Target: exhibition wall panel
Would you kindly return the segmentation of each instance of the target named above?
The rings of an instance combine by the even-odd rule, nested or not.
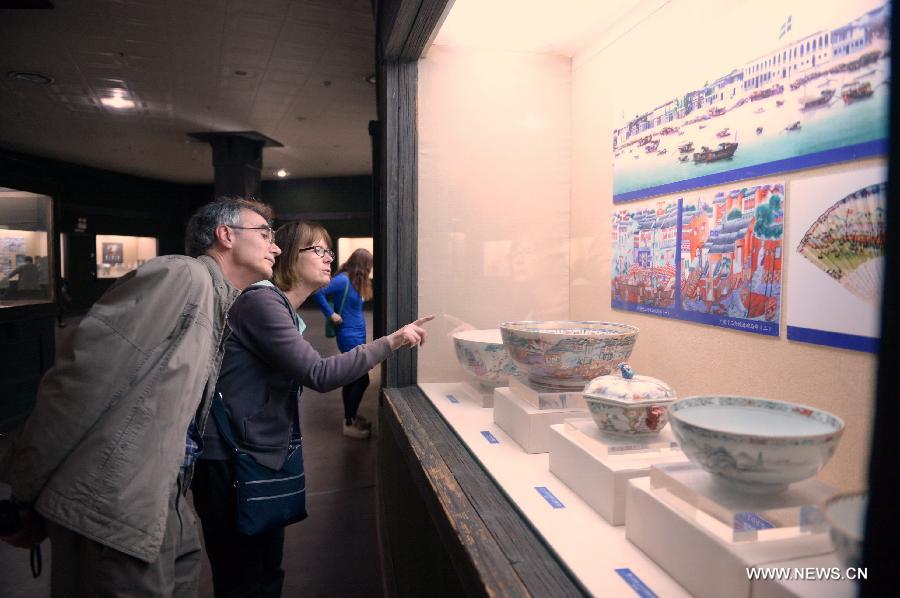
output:
[[[632,106],[624,118],[653,107],[654,91],[671,87],[684,61],[690,59],[700,40],[686,39],[678,23],[701,18],[713,38],[721,33],[717,24],[729,22],[731,5],[711,2],[685,3],[671,2],[628,28],[621,29],[573,57],[572,126],[572,158],[570,314],[572,318],[621,321],[638,326],[641,330],[631,362],[638,371],[670,382],[680,396],[703,394],[754,395],[812,405],[833,412],[848,424],[836,454],[819,476],[822,481],[846,489],[865,487],[873,406],[876,356],[869,353],[789,341],[785,332],[786,296],[782,293],[780,310],[774,317],[780,328],[780,335],[767,336],[612,308],[613,220],[620,210],[656,209],[659,204],[703,195],[707,190],[690,189],[622,204],[614,204],[614,149],[611,141],[623,118],[622,94],[632,94],[638,84],[647,90],[649,105]],[[784,222],[790,222],[792,204],[806,199],[792,192],[794,183],[828,174],[849,173],[858,169],[885,165],[885,159],[877,156],[816,168],[792,171],[730,183],[725,187],[741,189],[776,180],[785,186]],[[780,282],[789,287],[799,240],[785,224]],[[777,32],[782,16],[769,15],[772,43],[778,45]],[[859,15],[880,4],[876,2],[853,3]],[[711,63],[709,79],[717,77],[716,65]],[[773,99],[763,110],[780,108]],[[841,100],[827,110],[844,108]],[[637,163],[650,153],[641,149]],[[703,80],[684,82],[703,86]]]

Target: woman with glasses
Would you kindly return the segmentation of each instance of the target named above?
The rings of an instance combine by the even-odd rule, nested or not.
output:
[[[371,299],[373,294],[370,276],[373,265],[373,256],[367,249],[359,248],[354,251],[328,285],[315,293],[314,297],[326,318],[331,320],[335,327],[337,345],[341,352],[345,353],[366,342],[366,324],[363,309],[363,303]],[[352,438],[363,439],[369,438],[371,425],[358,411],[363,395],[370,382],[368,371],[359,378],[342,387],[344,412],[343,434]]]
[[[236,299],[227,316],[231,330],[215,392],[225,405],[232,435],[240,448],[262,466],[280,471],[290,453],[303,449],[299,426],[299,396],[304,386],[324,393],[358,379],[400,347],[414,347],[425,342],[426,331],[420,326],[434,317],[422,318],[389,335],[336,356],[324,358],[301,336],[305,325],[295,311],[309,295],[330,282],[333,257],[328,233],[320,225],[296,220],[277,229],[274,242],[283,250],[275,262],[273,282],[262,281],[249,287]],[[235,491],[231,460],[234,453],[222,437],[213,419],[209,418],[203,437],[203,448],[192,485],[195,507],[202,523],[206,549],[211,564],[215,596],[280,596],[284,573],[281,566],[285,528],[268,529],[251,536],[238,532]]]

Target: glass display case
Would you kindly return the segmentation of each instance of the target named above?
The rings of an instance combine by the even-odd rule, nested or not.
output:
[[[746,570],[767,563],[841,568],[818,508],[828,495],[865,486],[874,392],[883,225],[890,56],[885,2],[804,5],[805,20],[783,39],[761,40],[753,50],[723,41],[721,54],[687,66],[681,53],[655,50],[681,44],[690,30],[700,39],[735,29],[738,13],[708,5],[701,23],[684,3],[651,3],[589,34],[584,27],[569,46],[553,35],[554,20],[532,38],[515,26],[470,2],[455,2],[417,67],[417,280],[418,314],[437,314],[415,364],[419,390],[447,426],[588,593],[605,596],[631,590],[664,595],[821,595],[824,585],[750,580]],[[573,330],[585,322],[624,324],[640,330],[628,359],[637,370],[670,383],[679,399],[697,395],[745,395],[775,400],[764,407],[777,420],[775,401],[802,419],[784,424],[784,442],[769,439],[778,426],[767,422],[754,431],[753,450],[731,453],[710,443],[690,452],[670,427],[656,438],[611,441],[572,387],[549,388],[496,356],[502,351],[534,350],[526,365],[577,369],[589,343]],[[768,450],[775,445],[809,446],[813,436],[829,445],[790,487],[801,496],[793,502],[743,488],[718,494],[718,470],[773,471],[796,456],[792,447],[776,458]],[[535,320],[573,329],[572,338],[553,342],[536,335],[517,344],[499,334],[514,323],[537,330]],[[615,413],[628,431],[659,427],[631,425],[637,417],[661,418],[661,407],[623,405]],[[818,288],[802,319],[781,308],[798,288]],[[846,86],[853,79],[872,79],[879,93],[835,95],[829,86]],[[693,477],[667,475],[697,461],[710,464]],[[845,574],[828,592],[849,596],[855,589]],[[714,572],[706,572],[693,554],[708,554]],[[854,255],[837,267],[827,260],[835,253]],[[771,6],[763,11],[773,23],[783,17]],[[843,42],[851,29],[858,42],[850,48]],[[388,405],[408,417],[408,411],[392,398]],[[828,151],[814,152],[813,136]],[[809,419],[822,413],[821,430]],[[499,35],[514,28],[521,37]]]
[[[142,265],[142,264],[158,255],[158,239],[151,237],[143,237],[97,234],[96,239],[96,256],[97,278],[118,278]]]
[[[7,188],[0,187],[0,308],[4,308],[50,302],[54,300],[52,257],[53,224],[52,219],[52,199],[48,196]]]

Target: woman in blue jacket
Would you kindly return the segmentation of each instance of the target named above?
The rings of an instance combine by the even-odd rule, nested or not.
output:
[[[360,248],[354,251],[328,285],[314,295],[324,315],[334,323],[337,343],[341,352],[345,353],[366,342],[366,325],[363,309],[363,303],[371,299],[373,294],[370,276],[373,265],[373,256],[368,250]],[[343,433],[347,436],[360,439],[369,438],[371,425],[364,417],[358,414],[358,409],[365,391],[370,381],[367,372],[342,388],[344,411]]]

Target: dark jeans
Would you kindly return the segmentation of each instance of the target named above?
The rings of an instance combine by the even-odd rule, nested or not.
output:
[[[213,577],[214,593],[217,598],[248,597],[280,597],[285,573],[281,567],[284,541],[284,529],[280,528],[252,536],[241,535],[236,529],[236,511],[230,461],[199,459],[196,465],[192,486],[195,509],[201,520],[205,547],[210,563]]]
[[[367,373],[361,377],[347,385],[342,387],[342,394],[345,420],[353,420],[357,415],[358,409],[366,389],[370,383],[369,374]]]

